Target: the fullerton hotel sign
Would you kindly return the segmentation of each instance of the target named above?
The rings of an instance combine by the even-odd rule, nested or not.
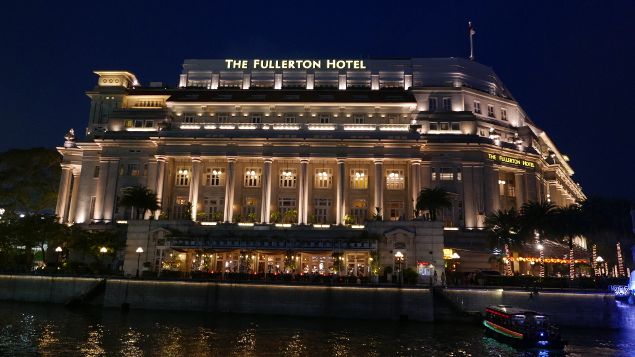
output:
[[[316,59],[318,60],[310,59],[253,59],[249,60],[245,59],[225,59],[226,69],[311,69],[367,69],[366,65],[363,60],[337,59]]]

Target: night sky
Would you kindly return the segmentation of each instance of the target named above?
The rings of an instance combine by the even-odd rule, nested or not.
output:
[[[570,156],[576,179],[587,194],[635,198],[634,162],[635,104],[633,86],[635,82],[635,1],[527,1],[523,2],[423,1],[408,3],[402,1],[348,2],[201,1],[195,2],[179,1],[177,5],[136,1],[79,2],[73,7],[60,7],[54,1],[40,2],[13,1],[4,5],[0,17],[0,118],[2,122],[0,149],[60,146],[67,130],[72,127],[82,136],[89,116],[89,100],[84,93],[96,84],[95,69],[124,69],[135,73],[141,82],[160,81],[176,87],[183,60],[189,58],[338,58],[465,57],[469,55],[467,23],[470,19],[475,25],[476,60],[493,68],[535,123],[546,131],[562,152]]]

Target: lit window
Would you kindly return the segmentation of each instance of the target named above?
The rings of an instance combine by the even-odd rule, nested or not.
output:
[[[130,128],[134,126],[134,121],[132,120],[125,120],[124,125],[126,128]]]
[[[188,208],[187,210],[188,204],[187,197],[181,196],[177,196],[176,201],[175,199],[174,214],[175,216],[172,218],[179,219],[185,219],[190,218],[186,216],[187,214]]]
[[[139,176],[140,173],[139,168],[139,164],[137,163],[128,163],[126,173],[127,176]]]
[[[442,102],[444,112],[445,111],[451,111],[452,109],[452,102],[451,98],[447,97],[445,98],[443,98]]]
[[[314,187],[320,189],[328,189],[332,188],[332,179],[333,175],[332,173],[332,169],[324,168],[320,169],[316,169],[315,172],[315,178]]]
[[[401,219],[404,214],[404,205],[402,201],[391,201],[393,202],[389,202],[389,219],[392,221],[396,221]]]
[[[260,187],[261,185],[261,180],[262,172],[260,168],[248,168],[245,170],[244,183],[244,187]]]
[[[351,189],[368,189],[368,173],[366,169],[351,169],[350,172],[350,185]]]
[[[488,116],[493,118],[495,117],[494,110],[494,106],[492,105],[488,105]]]
[[[260,124],[262,122],[262,118],[261,115],[257,114],[258,115],[252,115],[251,120],[252,123],[256,124]]]
[[[429,105],[429,111],[437,111],[437,99],[435,98],[430,98],[428,99]]]
[[[354,124],[363,124],[365,123],[365,119],[363,115],[355,115],[354,118]]]
[[[330,115],[326,114],[323,114],[319,116],[320,123],[325,124],[330,123]]]
[[[176,180],[175,185],[178,186],[187,186],[189,185],[190,177],[190,172],[188,168],[179,168],[176,172]]]
[[[440,128],[438,128],[442,131],[446,131],[449,130],[450,127],[448,122],[441,122],[440,124]]]
[[[279,178],[280,188],[294,188],[296,187],[297,175],[297,171],[294,169],[282,169],[284,170],[280,170],[280,174]]]
[[[224,218],[224,198],[220,197],[205,197],[203,203],[204,209],[204,213],[206,217],[206,220],[211,221],[222,221]]]
[[[367,204],[366,200],[359,199],[357,200],[353,200],[351,208],[351,215],[354,224],[363,224],[366,220],[368,216],[368,211]]]
[[[431,168],[431,180],[434,181],[436,180],[437,176],[436,168]]]
[[[296,199],[294,198],[281,197],[278,201],[278,209],[281,219],[287,223],[291,223],[296,217],[292,217],[294,213],[297,213],[296,208]]]
[[[222,186],[224,182],[224,174],[223,169],[219,168],[207,168],[206,171],[206,185],[209,186]]]
[[[285,123],[290,124],[296,123],[296,117],[292,115],[286,115],[285,118]]]
[[[257,218],[257,210],[258,202],[257,198],[253,197],[247,197],[245,200],[245,204],[243,208],[244,219],[249,220],[255,221]]]
[[[481,114],[481,106],[479,101],[474,101],[474,105],[473,109],[474,113],[479,114]]]
[[[450,181],[454,179],[454,174],[452,169],[450,168],[441,168],[439,174],[439,179],[442,181]]]
[[[461,181],[462,179],[462,173],[461,168],[457,168],[456,176],[458,181]]]
[[[508,120],[507,116],[507,112],[506,108],[501,108],[501,119],[506,121]]]
[[[404,170],[399,170],[391,169],[386,171],[386,188],[389,190],[404,190]]]

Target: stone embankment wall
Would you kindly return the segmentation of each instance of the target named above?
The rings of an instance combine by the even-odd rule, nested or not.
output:
[[[101,279],[93,278],[65,277],[32,276],[16,275],[0,275],[0,301],[44,302],[59,303],[66,303],[71,299],[87,292],[98,283]]]
[[[615,300],[614,295],[608,293],[571,291],[549,291],[541,290],[535,295],[526,290],[453,288],[444,290],[444,295],[450,299],[457,307],[466,312],[482,312],[487,306],[500,304],[529,309],[541,312],[550,315],[554,323],[564,326],[618,328],[629,327],[635,328],[632,324],[635,313],[635,306],[623,305]]]

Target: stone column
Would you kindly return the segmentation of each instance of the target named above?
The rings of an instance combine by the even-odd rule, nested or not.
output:
[[[93,216],[88,218],[88,221],[93,220],[97,222],[101,222],[103,218],[104,197],[105,197],[106,186],[108,178],[108,172],[110,164],[106,159],[101,159],[99,163],[99,174],[95,196],[95,205],[94,209]]]
[[[201,158],[195,155],[192,159],[192,174],[190,182],[189,201],[191,204],[191,217],[192,221],[197,221],[198,202],[199,190],[199,186],[201,179]]]
[[[431,180],[431,168],[429,163],[422,163],[420,166],[420,177],[419,182],[420,186],[419,188],[420,190],[424,188],[431,188],[432,185]]]
[[[500,207],[500,190],[498,181],[499,179],[499,170],[491,166],[486,166],[484,169],[484,189],[485,201],[485,215],[487,215],[498,210]]]
[[[67,222],[74,223],[76,212],[77,205],[79,197],[78,196],[80,181],[80,177],[81,169],[73,170],[72,190],[71,197],[69,212],[67,219]]]
[[[72,166],[68,164],[62,164],[62,170],[58,194],[58,198],[56,208],[56,215],[58,218],[59,223],[64,223],[67,217],[66,210],[70,196],[70,189],[72,174]]]
[[[110,161],[107,176],[107,181],[105,189],[103,207],[103,222],[109,223],[113,221],[114,211],[116,204],[117,184],[119,173],[119,159],[115,158]]]
[[[413,213],[416,208],[416,204],[418,196],[420,192],[420,184],[421,160],[411,160],[409,183],[410,193],[410,201],[409,205],[407,205],[410,209],[410,211],[406,217],[408,217]]]
[[[165,205],[163,201],[163,191],[166,172],[166,168],[167,158],[162,156],[157,157],[157,168],[156,179],[155,190],[157,197],[157,202],[161,208],[155,213],[155,219],[159,219],[158,218],[161,212]]]
[[[224,220],[227,222],[231,222],[233,217],[234,186],[235,176],[235,169],[236,157],[227,157],[226,180],[225,204],[224,211]]]
[[[476,199],[474,190],[475,184],[475,179],[473,175],[473,166],[463,165],[462,168],[463,197],[464,219],[466,229],[467,228],[476,228],[478,223],[477,216],[478,210],[476,206]]]
[[[345,198],[345,179],[346,175],[345,168],[345,160],[341,158],[337,158],[337,181],[336,204],[336,224],[344,224],[344,216],[346,211]]]
[[[522,173],[515,173],[515,180],[514,178],[515,184],[516,206],[517,210],[520,210],[525,201],[524,186],[524,173],[520,172]]]
[[[383,217],[384,213],[383,196],[383,160],[379,159],[375,159],[374,162],[375,169],[374,176],[374,206],[371,211],[376,211],[377,206],[380,210],[380,213]]]
[[[300,162],[299,183],[299,189],[298,212],[298,224],[306,224],[308,220],[308,190],[309,186],[308,181],[309,175],[308,170],[308,166],[309,160],[306,158],[301,158]]]
[[[261,214],[261,222],[268,223],[270,222],[270,216],[271,194],[271,176],[272,158],[265,158],[264,160],[262,180],[262,191]]]

